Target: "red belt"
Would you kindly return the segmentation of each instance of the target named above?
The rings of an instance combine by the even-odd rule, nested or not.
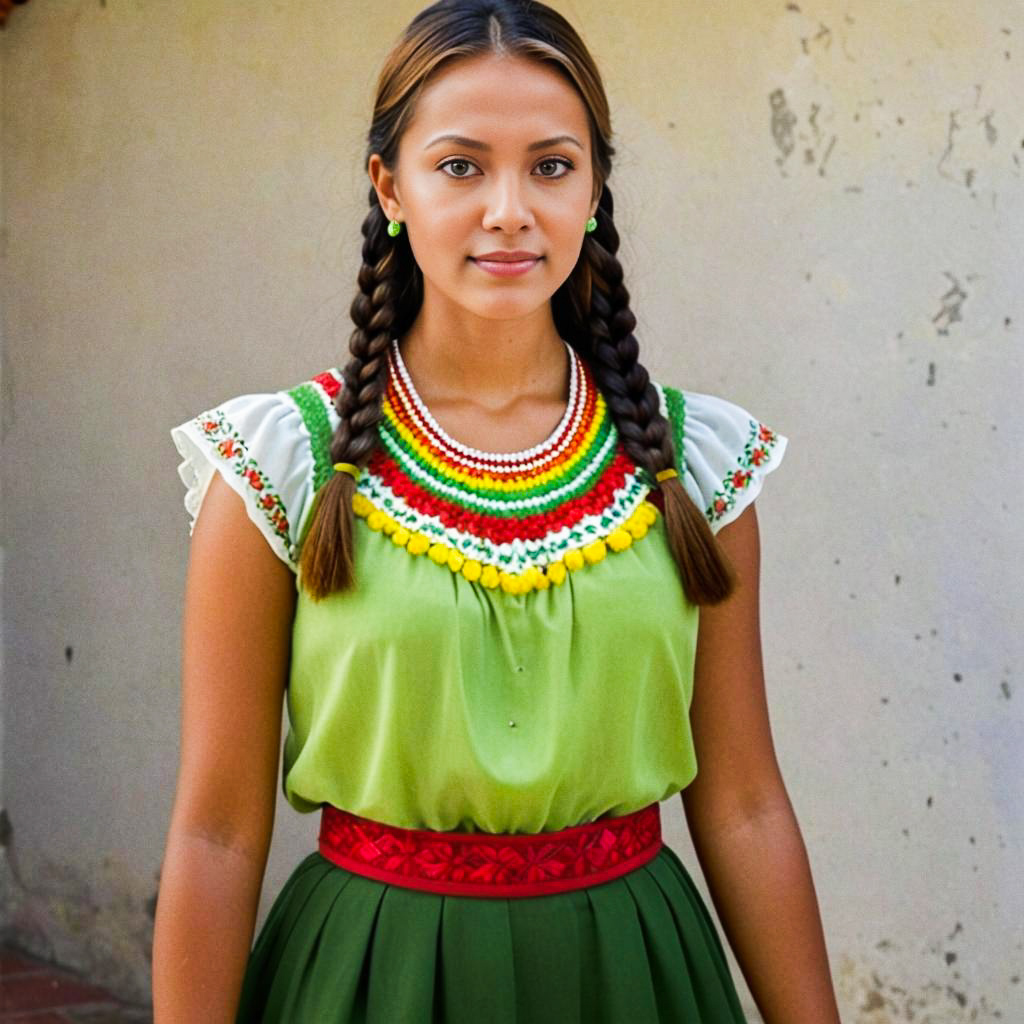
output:
[[[447,895],[490,897],[528,897],[568,891],[598,884],[621,876],[655,858],[662,845],[660,807],[658,802],[622,817],[610,817],[556,831],[529,834],[435,831],[400,828],[359,816],[324,803],[319,836],[319,851],[326,859],[347,870],[385,883]]]

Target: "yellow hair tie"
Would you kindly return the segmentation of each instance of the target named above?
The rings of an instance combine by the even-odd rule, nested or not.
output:
[[[668,468],[658,472],[656,475],[656,479],[659,483],[666,479],[679,476],[677,470],[673,468]]]
[[[349,462],[340,462],[334,464],[333,468],[337,471],[345,472],[352,476],[354,480],[358,480],[361,472],[361,468]]]

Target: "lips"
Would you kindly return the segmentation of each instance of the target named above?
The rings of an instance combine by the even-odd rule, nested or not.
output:
[[[508,259],[509,253],[501,253],[498,259],[469,257],[477,266],[482,271],[501,278],[517,277],[527,273],[535,267],[540,261],[541,257],[533,256],[523,259]]]
[[[477,261],[496,262],[518,262],[536,260],[540,258],[539,254],[527,251],[519,250],[514,251],[496,251],[479,255],[471,258]]]

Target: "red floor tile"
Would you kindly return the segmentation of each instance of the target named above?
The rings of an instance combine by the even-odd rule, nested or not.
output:
[[[87,1004],[108,1004],[113,1001],[110,993],[103,989],[52,971],[35,971],[26,974],[4,977],[0,992],[0,1013],[10,1013],[32,1009],[54,1009]]]
[[[127,1022],[151,1021],[151,1012],[142,1008],[129,1008],[103,987],[87,983],[74,972],[40,960],[13,947],[0,945],[0,1024],[74,1024],[78,1022],[92,1022],[96,1024],[117,1024]]]
[[[49,1011],[43,1011],[38,1013],[34,1012],[10,1014],[0,1014],[0,1024],[71,1024],[70,1019],[62,1014]]]
[[[48,965],[8,947],[0,947],[0,979],[4,979],[10,975],[46,969]]]

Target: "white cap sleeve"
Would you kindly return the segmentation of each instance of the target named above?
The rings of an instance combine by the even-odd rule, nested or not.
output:
[[[788,442],[787,437],[769,427],[742,407],[718,396],[655,384],[661,396],[661,411],[672,423],[679,469],[684,488],[703,511],[714,533],[737,518],[746,507],[753,502],[761,490],[765,476],[780,465]]]
[[[184,502],[189,518],[190,537],[214,472],[219,472],[226,482],[241,496],[250,519],[257,525],[278,557],[297,573],[298,539],[317,487],[326,477],[324,463],[328,442],[338,421],[329,392],[336,393],[337,386],[325,389],[322,382],[334,380],[329,372],[288,391],[246,394],[232,397],[171,429],[170,434],[182,460],[177,471],[186,488]]]

